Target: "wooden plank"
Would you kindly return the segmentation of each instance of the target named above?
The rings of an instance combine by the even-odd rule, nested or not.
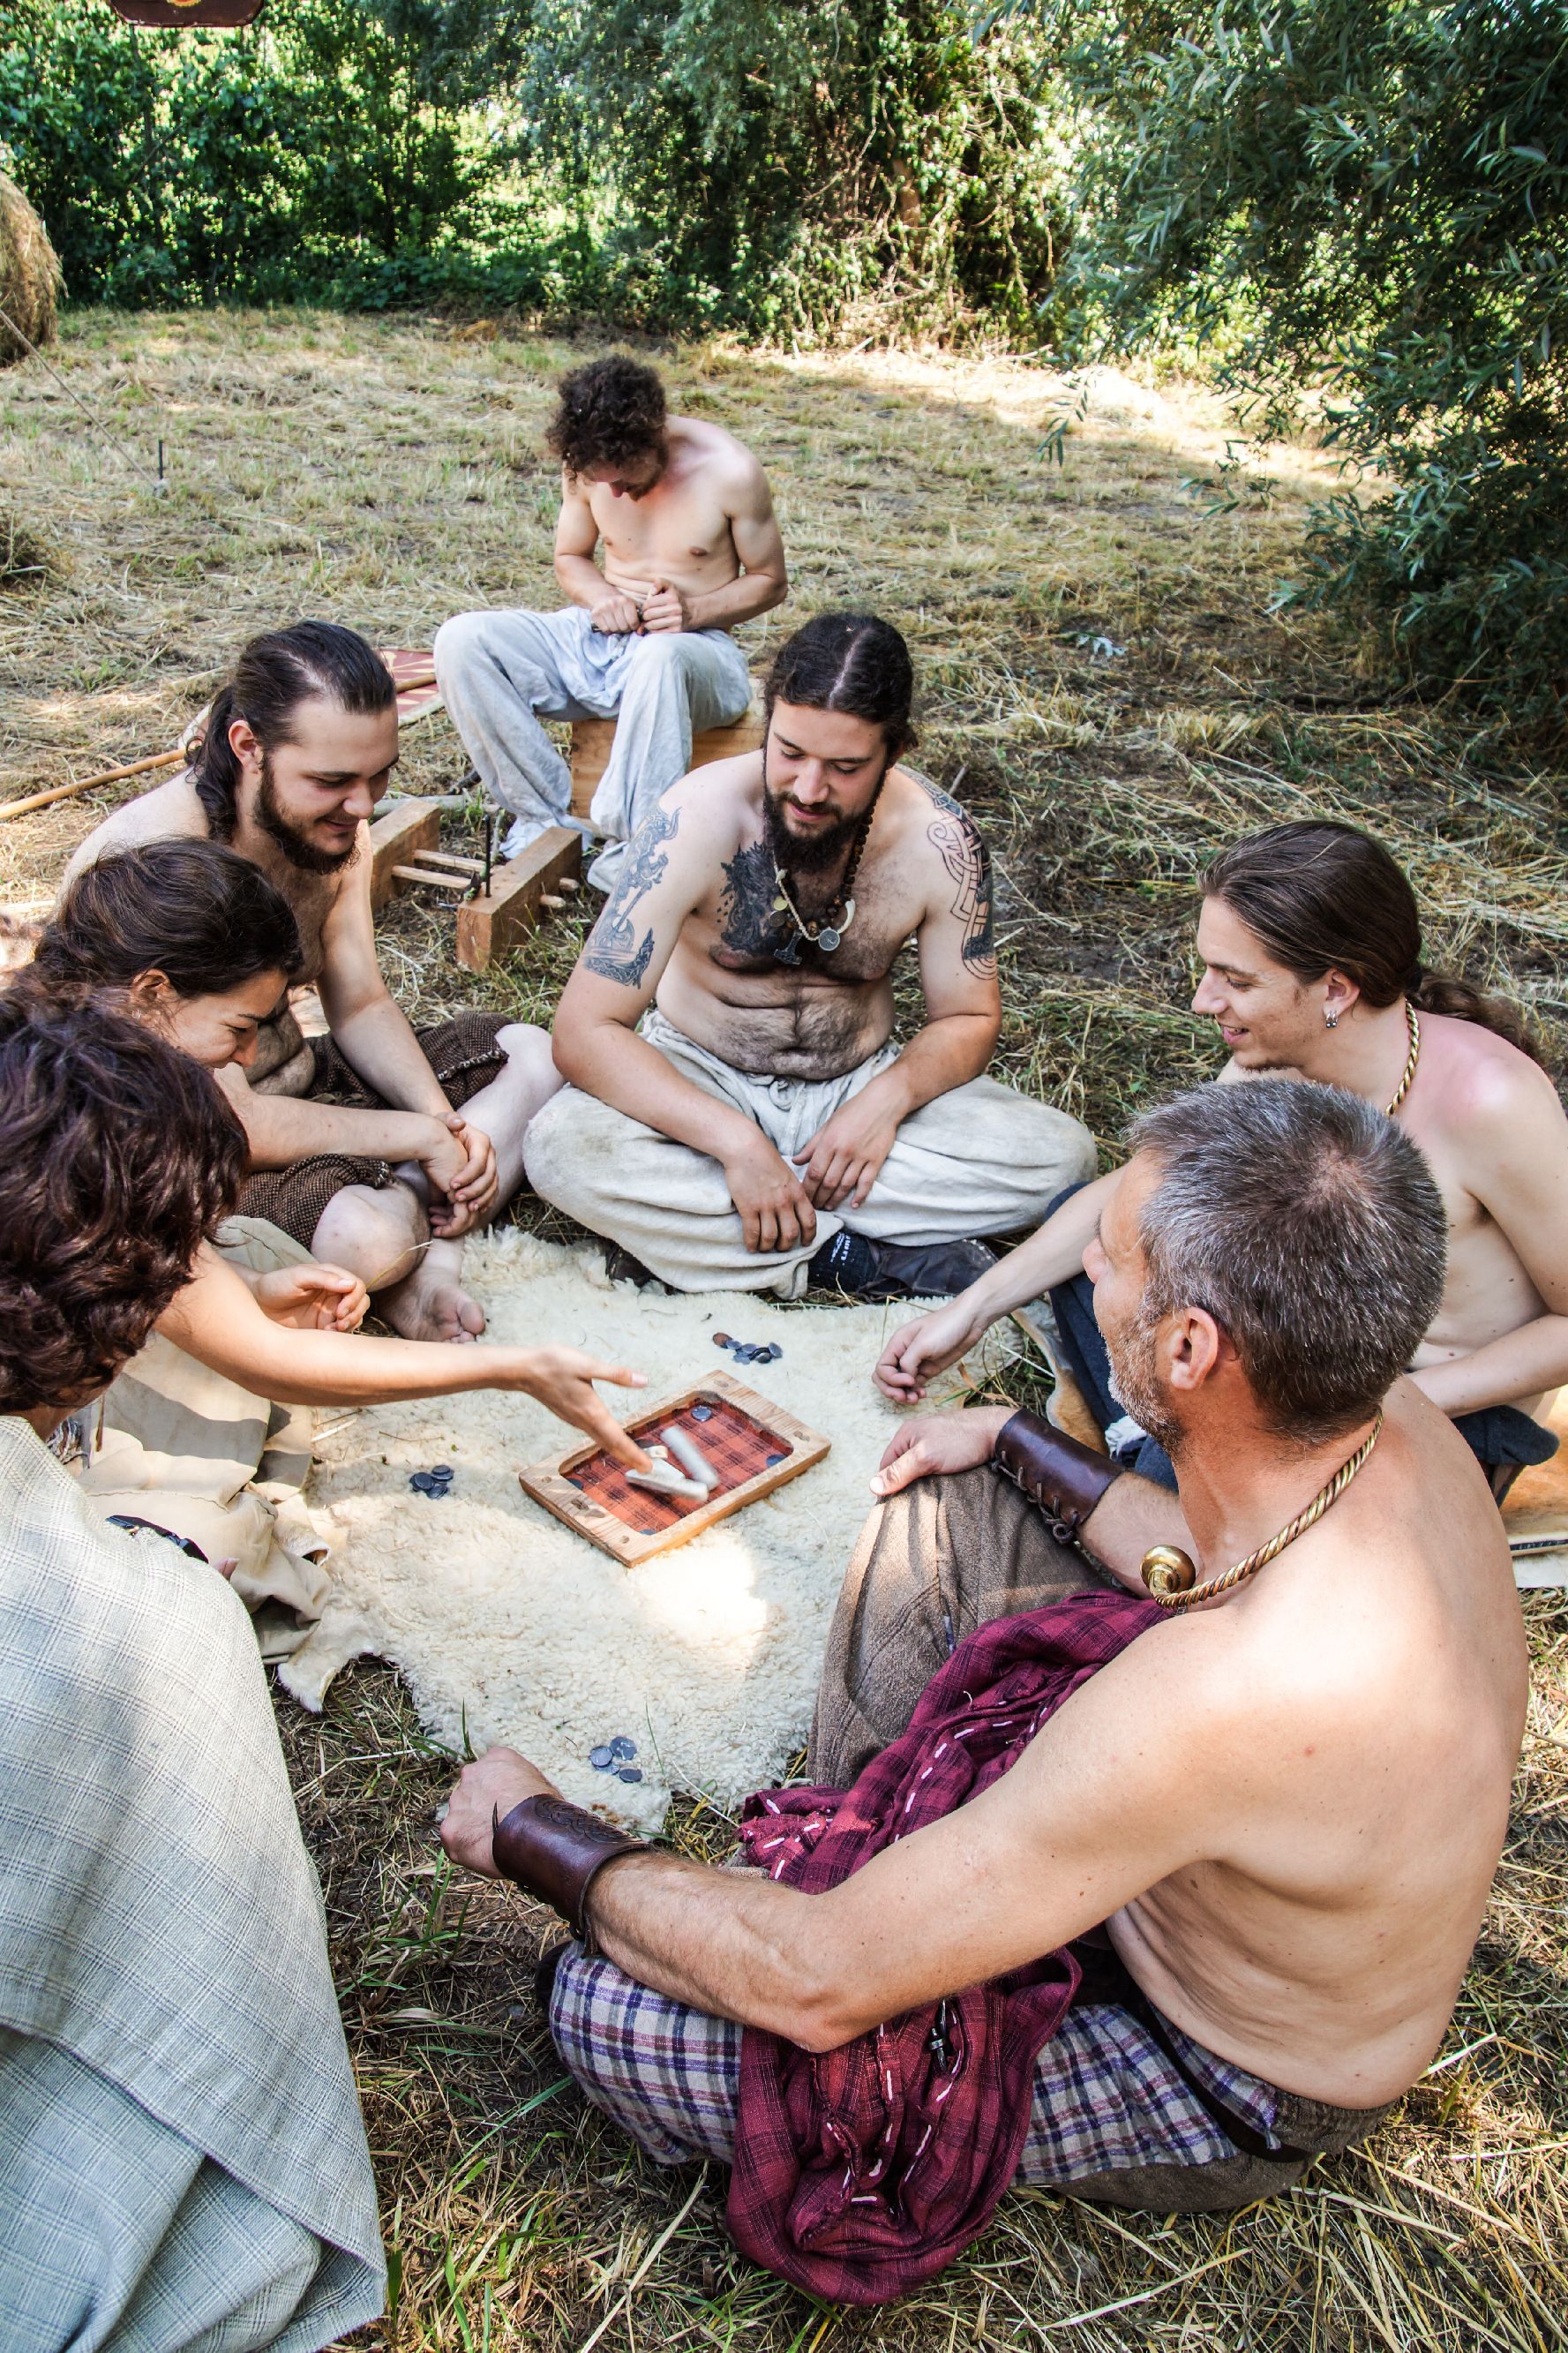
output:
[[[470,888],[470,881],[468,877],[421,866],[399,865],[393,869],[394,879],[416,886],[423,885],[441,888],[448,891],[466,892]]]
[[[630,1567],[679,1545],[797,1477],[830,1452],[831,1440],[731,1375],[720,1372],[670,1398],[627,1426],[641,1445],[657,1439],[661,1426],[696,1402],[727,1400],[764,1430],[784,1451],[786,1459],[692,1509],[672,1525],[647,1535],[636,1530],[571,1483],[569,1474],[601,1451],[595,1441],[577,1445],[560,1457],[532,1465],[519,1473],[521,1486],[556,1517]]]
[[[396,870],[426,850],[438,849],[440,813],[438,803],[413,799],[401,803],[369,827],[373,861],[371,890],[373,910],[378,911],[392,898],[411,886],[398,878]]]
[[[572,815],[587,819],[593,795],[609,762],[617,723],[615,719],[574,721],[571,732]],[[761,690],[753,686],[750,709],[743,718],[732,725],[704,731],[694,737],[690,767],[694,768],[759,748],[764,739]]]
[[[542,919],[542,901],[581,872],[583,836],[573,828],[552,828],[519,856],[492,871],[491,891],[468,900],[458,910],[456,951],[458,961],[470,971],[484,972],[492,961],[516,946]]]

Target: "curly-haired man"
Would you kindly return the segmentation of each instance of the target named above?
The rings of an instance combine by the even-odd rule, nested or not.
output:
[[[330,1974],[319,1893],[300,1835],[262,1670],[244,1607],[216,1567],[144,1520],[106,1525],[59,1460],[61,1434],[91,1423],[91,1403],[147,1338],[237,1195],[246,1157],[243,1132],[205,1071],[143,1028],[94,1008],[47,1014],[11,993],[0,998],[0,2344],[47,2353],[69,2345],[319,2348],[380,2312],[384,2274],[371,2168]]]
[[[570,821],[571,776],[540,720],[619,716],[614,752],[592,801],[593,828],[611,838],[589,878],[607,890],[618,872],[625,842],[689,764],[693,732],[731,724],[746,712],[751,689],[745,657],[729,632],[778,605],[787,594],[785,558],[763,470],[728,431],[708,420],[669,414],[658,373],[626,356],[608,356],[571,371],[560,383],[558,410],[544,438],[563,469],[563,501],[555,539],[555,575],[571,603],[560,613],[506,610],[458,614],[436,638],[436,667],[447,706],[486,786],[516,818],[505,848],[513,856],[550,826]],[[593,559],[602,540],[603,569]]]

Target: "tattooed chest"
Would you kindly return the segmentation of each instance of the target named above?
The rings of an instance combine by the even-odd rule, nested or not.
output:
[[[776,976],[792,969],[860,987],[883,979],[902,943],[903,928],[889,923],[887,911],[863,885],[857,897],[854,917],[838,931],[828,930],[822,944],[805,937],[787,907],[780,908],[777,877],[766,847],[759,843],[739,852],[724,868],[725,880],[715,913],[715,934],[707,949],[710,961],[724,971]],[[823,911],[807,902],[797,888],[796,905],[813,927],[820,922]]]

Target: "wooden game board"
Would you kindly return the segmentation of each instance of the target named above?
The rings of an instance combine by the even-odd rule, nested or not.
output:
[[[796,1477],[827,1455],[831,1441],[729,1374],[718,1373],[674,1397],[628,1426],[638,1443],[658,1442],[659,1430],[671,1423],[687,1430],[721,1475],[721,1485],[701,1504],[660,1495],[628,1484],[621,1467],[595,1445],[583,1445],[552,1461],[531,1466],[518,1474],[523,1489],[563,1522],[630,1567],[680,1544]],[[700,1405],[710,1409],[705,1419],[693,1413]]]

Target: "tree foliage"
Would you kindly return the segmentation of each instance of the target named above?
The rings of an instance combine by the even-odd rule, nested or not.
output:
[[[1300,596],[1369,610],[1424,688],[1461,685],[1516,714],[1561,718],[1568,667],[1568,11],[1555,0],[1115,0],[1088,16],[1064,8],[1051,23],[1057,56],[1079,107],[1073,280],[1082,335],[1124,345],[1188,337],[1220,355],[1225,376],[1272,430],[1300,416],[1306,390],[1332,443],[1368,475],[1315,517]]]
[[[98,0],[15,0],[0,54],[0,142],[55,235],[74,298],[139,301],[314,296],[376,302],[451,292],[667,324],[828,332],[861,313],[871,327],[949,331],[973,323],[1029,336],[1049,287],[1061,224],[1052,192],[1056,164],[1033,28],[1005,26],[978,44],[954,0],[273,0],[254,26],[237,34],[143,33],[119,24]]]
[[[613,194],[617,259],[633,308],[773,332],[864,324],[933,332],[976,320],[1033,340],[1062,233],[1057,151],[1034,32],[1016,24],[975,39],[967,8],[940,0],[536,0],[526,93],[539,153],[573,153],[584,181]]]

